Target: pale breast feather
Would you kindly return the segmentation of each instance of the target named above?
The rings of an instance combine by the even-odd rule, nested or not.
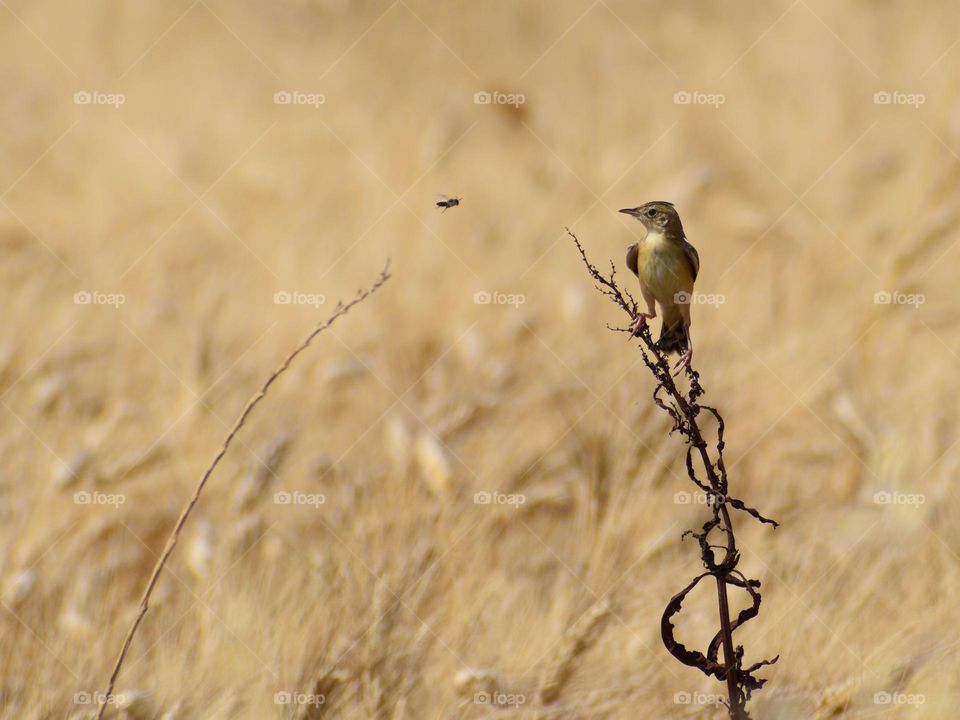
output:
[[[664,302],[674,294],[679,286],[683,284],[681,279],[685,273],[678,264],[679,256],[675,255],[657,253],[656,259],[648,259],[643,262],[640,267],[639,277],[642,284],[660,300]]]

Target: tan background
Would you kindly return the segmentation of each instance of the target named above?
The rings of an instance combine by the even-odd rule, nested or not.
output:
[[[133,718],[261,718],[290,716],[275,693],[325,693],[317,718],[561,717],[565,718],[712,717],[718,684],[675,662],[658,641],[661,608],[700,569],[693,546],[678,539],[705,511],[685,503],[681,445],[648,399],[653,382],[624,338],[603,328],[623,319],[593,291],[562,228],[572,226],[597,262],[617,261],[642,227],[614,210],[655,198],[675,201],[703,263],[698,289],[724,302],[694,307],[695,361],[712,402],[725,414],[733,491],[785,523],[776,533],[739,517],[744,570],[764,583],[762,615],[736,635],[750,661],[781,654],[753,706],[757,718],[953,716],[959,699],[956,600],[960,585],[957,484],[960,341],[957,312],[960,11],[938,2],[740,2],[520,1],[2,2],[0,9],[0,302],[0,493],[3,605],[0,615],[0,704],[3,718],[83,717],[85,694],[101,691],[142,587],[179,509],[248,396],[306,331],[392,258],[394,277],[381,294],[321,338],[261,407],[211,482],[162,581],[119,683]],[[717,623],[707,591],[687,602],[680,636],[703,644]],[[474,92],[523,93],[519,108],[474,104]],[[323,493],[320,508],[276,504],[274,492]],[[278,91],[324,94],[321,107],[273,104]],[[274,304],[277,291],[323,294],[320,307]],[[474,504],[475,492],[522,493],[523,506]],[[76,92],[123,93],[123,106],[75,104]],[[75,304],[74,293],[123,294],[122,306]],[[876,104],[874,92],[923,94],[923,105]],[[680,91],[723,95],[721,106],[674,103]],[[922,305],[876,304],[876,292],[922,294]],[[474,303],[482,291],[523,295],[521,306]],[[442,215],[433,205],[439,192],[464,196],[463,205]],[[878,491],[918,495],[913,503],[878,503]],[[499,711],[475,702],[476,693],[501,691]],[[554,681],[554,699],[541,707],[538,691]]]

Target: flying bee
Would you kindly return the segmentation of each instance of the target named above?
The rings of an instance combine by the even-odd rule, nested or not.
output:
[[[441,215],[449,209],[453,207],[457,207],[463,198],[461,197],[453,197],[451,198],[445,195],[440,195],[441,199],[436,202],[437,207],[443,208]]]

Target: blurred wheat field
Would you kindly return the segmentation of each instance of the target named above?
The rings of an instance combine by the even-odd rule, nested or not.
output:
[[[693,307],[694,363],[727,424],[727,464],[735,493],[784,523],[776,532],[737,517],[744,571],[764,582],[761,615],[735,635],[750,662],[780,654],[751,706],[756,718],[953,718],[959,698],[956,603],[960,582],[957,481],[960,331],[955,289],[960,179],[960,9],[931,1],[664,2],[348,0],[0,3],[0,267],[5,324],[0,340],[0,592],[0,718],[90,717],[152,567],[183,504],[245,402],[291,347],[391,259],[394,278],[378,295],[322,337],[270,393],[212,479],[159,586],[117,685],[123,697],[108,718],[722,718],[721,685],[672,660],[658,637],[662,608],[700,569],[695,548],[679,536],[707,515],[688,499],[681,443],[649,400],[653,385],[636,352],[603,324],[623,322],[593,289],[563,228],[575,230],[595,262],[618,264],[642,227],[615,210],[657,198],[674,201],[703,262],[697,288],[717,300]],[[716,629],[716,611],[705,593],[687,601],[679,636],[703,647]],[[477,92],[523,95],[516,105],[475,102]],[[440,215],[437,194],[464,196],[460,206]]]

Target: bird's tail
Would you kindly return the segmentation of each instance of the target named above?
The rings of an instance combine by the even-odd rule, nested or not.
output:
[[[688,344],[687,331],[682,318],[678,318],[671,326],[665,320],[662,326],[661,333],[657,341],[657,348],[668,355],[674,352],[680,354],[684,353],[687,349]]]

